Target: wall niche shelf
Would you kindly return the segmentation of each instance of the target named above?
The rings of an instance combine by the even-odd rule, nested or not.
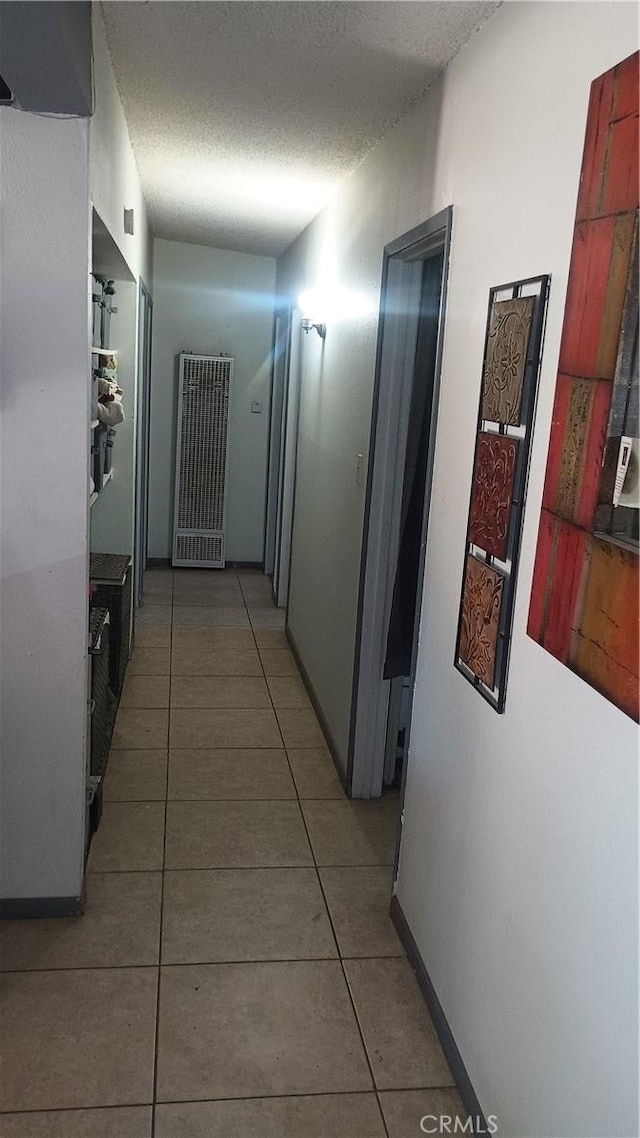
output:
[[[89,502],[91,508],[98,499],[108,483],[110,482],[113,476],[113,470],[111,470],[104,475],[102,486],[100,491],[93,491],[90,495]]]

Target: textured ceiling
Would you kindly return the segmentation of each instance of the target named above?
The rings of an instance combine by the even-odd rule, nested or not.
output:
[[[288,0],[181,2],[123,0],[102,3],[111,55],[155,235],[171,239],[277,256],[320,210],[339,183],[410,106],[497,6],[497,2],[443,2]]]

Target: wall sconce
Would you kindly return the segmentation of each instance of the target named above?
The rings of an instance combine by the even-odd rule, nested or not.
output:
[[[373,296],[343,287],[338,281],[331,280],[302,292],[298,299],[298,307],[302,316],[302,328],[307,334],[313,327],[324,341],[328,322],[332,325],[351,320],[359,320],[373,316],[377,306]]]
[[[302,313],[301,327],[307,335],[314,327],[320,338],[324,341],[326,333],[327,298],[319,288],[313,288],[302,293],[298,300],[298,306]]]
[[[302,329],[305,333],[309,333],[314,327],[320,338],[324,340],[326,336],[326,324],[322,322],[316,322],[308,317],[303,318],[301,323]]]

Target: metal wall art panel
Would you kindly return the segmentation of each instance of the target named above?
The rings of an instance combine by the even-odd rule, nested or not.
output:
[[[481,412],[483,420],[510,425],[519,425],[521,421],[522,387],[524,378],[527,349],[534,306],[534,297],[526,296],[496,302],[492,307],[488,332],[483,375],[482,407]]]
[[[504,577],[478,558],[470,554],[467,555],[462,597],[459,645],[459,657],[468,669],[490,688],[494,687],[500,618],[503,596]]]
[[[469,523],[469,541],[503,562],[507,555],[507,546],[516,462],[519,440],[507,436],[484,432],[479,434],[477,441]]]
[[[590,95],[551,430],[527,629],[529,635],[621,710],[637,720],[640,716],[639,653],[640,446],[639,419],[637,219],[639,200],[638,149],[638,103],[639,57],[637,52],[595,80]]]
[[[467,532],[465,561],[454,664],[499,714],[504,711],[519,552],[533,426],[550,279],[547,274],[498,286],[490,290]]]

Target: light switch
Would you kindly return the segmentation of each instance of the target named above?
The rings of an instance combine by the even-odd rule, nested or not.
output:
[[[251,406],[251,413],[256,414],[261,414],[263,410],[263,405],[261,401],[252,401]]]

